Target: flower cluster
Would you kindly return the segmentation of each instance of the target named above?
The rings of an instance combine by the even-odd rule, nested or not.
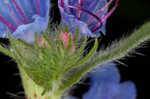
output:
[[[33,43],[34,41],[34,33],[36,32],[40,35],[41,31],[45,32],[47,30],[49,17],[50,4],[50,0],[0,0],[0,37],[7,38],[8,36],[7,32],[9,31],[12,37],[21,39],[22,40],[29,43]],[[119,0],[115,0],[115,5],[111,8],[113,9],[108,10],[109,6],[114,2],[113,0],[106,1],[108,0],[58,0],[58,7],[59,7],[62,19],[62,24],[65,25],[67,24],[69,27],[69,32],[74,34],[75,36],[76,31],[76,27],[80,30],[79,36],[80,38],[84,36],[93,37],[99,37],[100,35],[100,31],[102,31],[105,35],[106,33],[106,28],[105,30],[107,20],[115,10],[118,5]],[[134,84],[131,82],[120,83],[120,76],[116,67],[114,63],[106,63],[105,65],[99,66],[89,74],[91,81],[90,80],[91,85],[89,91],[85,94],[83,95],[83,99],[135,99],[136,95],[136,90]],[[65,47],[68,45],[69,37],[67,33],[61,34],[61,37]],[[44,40],[40,37],[39,41],[42,47],[42,45]],[[74,44],[71,45],[73,45],[72,49],[74,50]]]

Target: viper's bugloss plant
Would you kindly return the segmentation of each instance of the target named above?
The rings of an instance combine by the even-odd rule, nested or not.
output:
[[[0,46],[0,51],[13,58],[17,62],[20,72],[23,84],[27,98],[32,99],[38,98],[43,99],[54,99],[67,98],[71,99],[71,97],[65,96],[72,86],[77,83],[88,73],[92,81],[90,81],[91,85],[89,91],[83,95],[83,99],[87,99],[91,98],[96,99],[135,99],[136,93],[135,87],[133,83],[129,82],[120,83],[120,77],[118,71],[114,65],[114,63],[108,63],[114,60],[122,57],[132,50],[139,44],[144,41],[150,38],[150,23],[147,23],[138,30],[131,35],[111,45],[104,49],[100,49],[100,51],[97,51],[98,45],[98,41],[96,38],[93,47],[85,56],[84,54],[87,43],[87,37],[99,37],[101,30],[105,35],[105,25],[108,18],[114,11],[118,4],[118,0],[115,0],[115,5],[109,11],[108,8],[113,1],[113,0],[108,1],[104,0],[58,0],[58,4],[62,18],[62,22],[60,26],[53,30],[48,27],[48,23],[50,6],[50,0],[6,0],[3,1],[0,1],[0,36],[9,38],[11,45],[10,49],[6,49],[5,46]]]

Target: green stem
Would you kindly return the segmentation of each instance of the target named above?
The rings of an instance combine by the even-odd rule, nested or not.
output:
[[[45,93],[43,96],[42,93],[44,89],[44,88],[41,87],[36,84],[35,83],[25,72],[20,66],[19,69],[20,71],[23,84],[27,99],[61,99],[62,94],[55,93],[49,92],[45,92]]]

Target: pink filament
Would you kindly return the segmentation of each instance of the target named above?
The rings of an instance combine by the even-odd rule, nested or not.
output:
[[[61,0],[61,6],[64,7],[64,0]]]
[[[94,26],[94,29],[93,27],[91,31],[94,32],[98,30],[102,25],[102,23],[101,24]]]
[[[40,16],[41,11],[40,10],[40,5],[39,0],[36,0],[37,10],[37,12]]]
[[[9,30],[14,31],[15,31],[17,27],[14,26],[6,20],[1,16],[0,17],[0,21],[7,26]]]
[[[116,9],[118,5],[119,1],[120,0],[116,0],[115,5],[103,18],[102,16],[101,23],[97,23],[94,27],[95,28],[91,31],[94,32],[101,26],[102,22],[103,23],[109,18]]]
[[[68,5],[69,8],[73,8],[84,12],[89,14],[99,21],[101,24],[101,19],[97,16],[91,12],[87,10],[80,7],[79,7]]]
[[[102,25],[111,15],[115,10],[117,8],[119,1],[120,0],[116,0],[115,5],[104,17],[100,18],[98,17],[100,13],[101,14],[113,1],[114,0],[111,0],[101,9],[96,13],[96,15],[93,13],[83,8],[84,2],[84,0],[78,0],[78,4],[81,6],[75,7],[77,6],[68,5],[69,8],[77,9],[77,18],[80,19],[81,15],[81,13],[82,11],[91,15],[92,16],[87,22],[87,24],[90,24],[94,19],[94,18],[99,21],[98,22],[94,27],[93,29],[92,27],[92,32],[94,32],[98,30]],[[61,0],[61,6],[64,7],[64,0]]]
[[[27,18],[25,16],[18,4],[14,1],[16,0],[12,0],[12,1],[16,8],[19,14],[21,15],[23,19],[26,24],[29,23]]]
[[[83,8],[84,4],[84,0],[78,0],[79,7]],[[77,10],[77,18],[80,19],[81,15],[81,11],[79,10]]]
[[[16,16],[14,11],[13,10],[8,3],[8,6],[9,10],[13,17],[15,21],[18,25],[21,25],[23,23],[19,20],[18,20],[17,16]]]
[[[120,0],[116,0],[115,5],[106,15],[102,18],[102,22],[105,22],[112,14],[116,9],[118,5],[119,1]]]
[[[113,1],[114,0],[110,0],[103,8],[99,10],[96,14],[98,16],[110,5]],[[94,19],[92,16],[87,22],[87,24],[90,24]]]

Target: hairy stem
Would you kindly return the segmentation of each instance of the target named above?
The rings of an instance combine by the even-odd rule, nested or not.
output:
[[[61,89],[68,88],[66,87],[71,86],[76,83],[79,82],[80,79],[86,74],[96,67],[101,65],[102,64],[106,62],[112,61],[116,59],[118,59],[126,55],[140,44],[145,41],[149,39],[150,39],[150,22],[149,22],[145,24],[141,27],[141,28],[130,35],[129,37],[125,38],[114,44],[105,50],[103,51],[99,51],[94,58],[89,61],[85,64],[84,63],[81,67],[83,68],[77,69],[79,70],[75,72],[72,77],[71,76],[69,80],[68,78],[68,83],[67,81]]]
[[[44,89],[45,88],[41,88],[43,87],[37,85],[25,72],[23,69],[19,68],[20,70],[22,80],[25,92],[27,99],[61,99],[62,94],[53,92],[45,92],[45,93],[43,96],[42,93]]]

